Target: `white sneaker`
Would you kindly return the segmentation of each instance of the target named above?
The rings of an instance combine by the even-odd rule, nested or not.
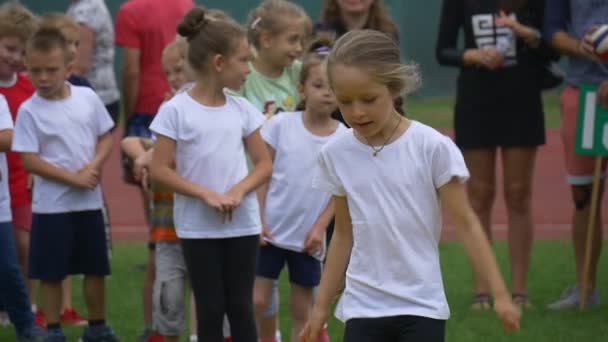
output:
[[[580,303],[580,294],[579,289],[577,285],[566,288],[564,291],[563,291],[559,299],[551,304],[547,305],[547,308],[553,310],[559,310],[577,308]],[[591,307],[599,305],[600,301],[599,294],[596,288],[590,295],[587,300],[587,306]]]

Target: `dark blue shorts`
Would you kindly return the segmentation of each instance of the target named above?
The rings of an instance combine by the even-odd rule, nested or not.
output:
[[[152,138],[152,133],[149,128],[149,127],[155,116],[153,115],[138,113],[131,115],[127,121],[124,136],[128,137]],[[140,182],[137,182],[133,177],[132,171],[133,161],[128,158],[124,152],[121,152],[123,175],[123,179],[126,183],[140,187],[141,186]]]
[[[62,281],[67,275],[79,274],[99,276],[105,276],[110,274],[110,270],[104,220],[101,208],[100,210],[47,214],[33,214],[29,258],[29,278],[47,281]]]
[[[300,286],[309,288],[318,286],[320,282],[321,272],[321,262],[308,254],[307,253],[297,252],[277,247],[269,244],[265,246],[260,247],[258,258],[256,275],[262,277],[272,279],[278,279],[281,271],[286,263],[288,267],[290,282]]]

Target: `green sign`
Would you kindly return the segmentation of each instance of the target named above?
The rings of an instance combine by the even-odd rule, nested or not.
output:
[[[598,105],[597,96],[598,85],[583,85],[580,87],[579,104],[579,109],[577,122],[576,141],[576,154],[599,156],[608,156],[608,110]]]

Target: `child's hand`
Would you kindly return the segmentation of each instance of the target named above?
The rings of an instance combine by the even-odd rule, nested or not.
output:
[[[322,329],[326,322],[328,317],[328,311],[319,309],[315,305],[310,316],[309,320],[306,324],[301,333],[299,337],[299,342],[317,342]]]
[[[133,171],[132,169],[134,179],[141,182],[143,179],[143,174],[145,169],[147,169],[148,165],[148,157],[147,159],[145,155],[143,155],[139,157],[133,162]]]
[[[324,232],[322,229],[318,229],[315,225],[308,234],[305,241],[304,245],[304,249],[309,255],[314,256],[319,254],[323,252]]]
[[[225,195],[232,199],[234,201],[235,205],[234,209],[236,209],[241,203],[244,196],[244,193],[237,188],[235,187],[231,189],[225,194]]]
[[[99,172],[96,168],[91,166],[92,165],[88,165],[83,168],[77,172],[74,178],[74,184],[75,186],[91,190],[95,189],[99,182]]]
[[[265,225],[267,224],[262,224],[262,232],[260,236],[260,244],[261,246],[265,246],[268,245],[268,241],[272,241],[273,239],[272,235],[270,233],[269,228]]]
[[[214,209],[222,216],[222,223],[230,222],[232,218],[232,213],[236,206],[235,201],[229,196],[212,191],[209,191],[201,195],[201,199],[209,206]]]
[[[148,190],[146,189],[150,189],[149,178],[149,173],[148,168],[143,168],[141,171],[141,179],[140,181],[143,189]]]
[[[505,297],[495,298],[494,309],[499,319],[502,321],[504,329],[508,332],[517,331],[520,327],[521,312],[519,308],[515,305],[510,297],[504,296]]]

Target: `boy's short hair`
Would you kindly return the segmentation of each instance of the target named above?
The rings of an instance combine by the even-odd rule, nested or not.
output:
[[[25,44],[29,38],[38,28],[38,19],[34,14],[21,4],[14,2],[8,2],[0,6],[0,38],[9,37],[17,37],[21,42]]]
[[[27,42],[26,51],[49,52],[57,48],[61,49],[64,53],[67,61],[69,59],[68,46],[67,40],[60,30],[56,28],[44,27],[37,30],[30,38]]]
[[[40,22],[40,28],[54,28],[63,32],[67,30],[71,31],[79,35],[80,29],[80,25],[74,20],[69,16],[63,13],[57,12],[51,12],[42,16]],[[69,40],[70,37],[64,37]]]

